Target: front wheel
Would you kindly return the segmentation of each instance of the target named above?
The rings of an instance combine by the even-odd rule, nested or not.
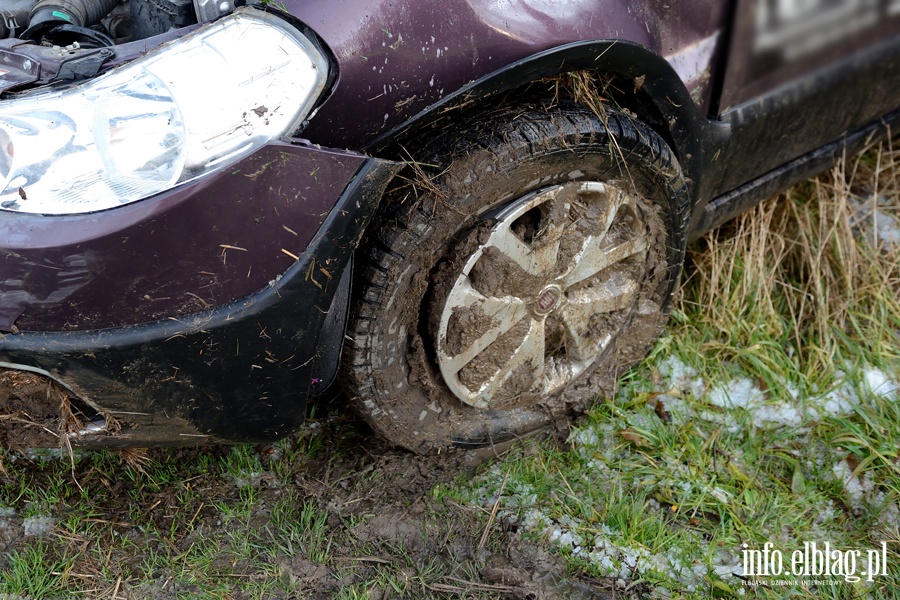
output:
[[[385,198],[381,214],[362,244],[343,377],[350,394],[373,427],[395,443],[421,453],[453,446],[472,447],[501,442],[547,425],[554,419],[584,410],[599,393],[610,392],[618,374],[642,356],[661,331],[683,258],[687,204],[680,166],[662,139],[645,125],[610,109],[603,120],[585,109],[569,108],[547,112],[532,110],[501,111],[476,121],[450,143],[433,143],[416,158],[439,169],[436,178],[412,175]]]

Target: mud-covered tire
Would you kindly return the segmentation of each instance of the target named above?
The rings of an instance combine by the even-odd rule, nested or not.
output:
[[[494,112],[412,154],[420,167],[409,168],[386,198],[358,253],[353,305],[343,363],[343,384],[368,422],[392,442],[421,453],[449,447],[475,447],[505,441],[586,409],[599,394],[612,392],[617,375],[644,355],[663,327],[682,263],[689,206],[680,165],[664,141],[650,127],[611,109],[603,119],[578,106],[543,111],[519,108]]]

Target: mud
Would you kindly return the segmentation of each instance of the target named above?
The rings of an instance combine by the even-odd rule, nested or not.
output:
[[[36,374],[0,369],[0,447],[15,449],[43,447],[66,447],[65,436],[70,432],[79,430],[87,419],[72,403],[66,391],[54,382]]]
[[[329,525],[340,527],[346,545],[337,546],[335,567],[351,565],[361,574],[374,572],[384,561],[398,561],[400,554],[410,577],[428,563],[448,574],[428,589],[399,597],[482,597],[517,599],[584,598],[606,598],[614,583],[605,580],[591,585],[567,574],[560,557],[553,555],[548,548],[522,537],[521,533],[499,521],[490,524],[486,545],[480,543],[489,521],[487,509],[459,503],[448,497],[433,493],[436,487],[459,485],[459,479],[493,458],[493,452],[450,452],[426,458],[406,451],[392,449],[370,434],[367,429],[354,434],[365,437],[328,441],[321,461],[311,461],[295,478],[295,484],[330,512]],[[292,569],[307,580],[310,592],[322,585],[334,591],[335,568],[327,569],[303,559],[292,562]],[[330,423],[336,427],[325,436],[344,435],[337,430],[347,424],[340,418]],[[373,590],[369,598],[398,597],[385,590]],[[343,454],[343,446],[349,442],[356,446],[358,452]],[[371,548],[371,554],[359,557],[359,547]]]
[[[602,239],[607,248],[633,240],[636,231],[643,231],[650,249],[616,262],[602,271],[569,288],[570,292],[596,288],[601,294],[604,287],[615,282],[637,281],[642,293],[630,307],[607,313],[593,315],[581,335],[588,340],[600,340],[628,329],[628,338],[605,356],[615,355],[615,367],[620,368],[640,358],[640,354],[657,336],[663,319],[633,318],[638,304],[646,311],[660,279],[665,276],[664,235],[657,209],[641,198],[626,181],[607,182],[607,192],[584,197],[574,192],[573,185],[561,193],[569,197],[540,205],[516,220],[510,228],[521,240],[537,249],[548,243],[558,242],[557,261],[552,269],[539,277],[526,272],[506,255],[493,247],[487,247],[469,273],[470,283],[482,294],[499,298],[512,295],[530,303],[543,287],[564,273],[584,248],[586,240],[601,233],[597,224],[610,223]],[[489,381],[517,350],[528,332],[533,317],[525,317],[458,372],[459,381],[470,390],[476,390]],[[455,308],[448,324],[446,347],[452,356],[467,348],[496,323],[477,306]],[[512,372],[499,393],[491,399],[491,409],[502,410],[538,404],[544,399],[537,394],[543,387],[527,363]],[[432,278],[433,298],[429,306],[433,316],[442,312],[442,301],[453,287],[459,271],[477,248],[472,239],[486,240],[483,226],[454,247],[447,262]],[[566,345],[568,335],[566,325],[552,312],[544,323],[546,367],[551,371],[561,369],[565,372],[578,360],[570,357]],[[617,373],[608,369],[588,390],[579,385],[577,393],[568,393],[567,406],[583,407],[601,391],[611,389]],[[549,239],[549,216],[565,226],[556,230],[554,240]],[[635,206],[625,201],[626,195],[634,198]],[[439,335],[432,319],[433,336]],[[601,369],[608,360],[598,362]]]
[[[512,523],[489,519],[489,508],[459,502],[445,492],[495,456],[492,452],[449,452],[430,458],[391,448],[351,415],[345,398],[336,398],[317,409],[324,414],[286,443],[254,449],[264,473],[238,480],[224,468],[199,469],[198,464],[223,465],[232,449],[225,447],[147,451],[143,473],[110,455],[79,451],[70,470],[68,459],[60,462],[32,461],[19,451],[6,453],[7,473],[0,473],[0,554],[7,556],[39,543],[48,556],[76,556],[69,581],[73,590],[83,585],[88,597],[151,600],[186,597],[317,599],[344,597],[353,589],[364,589],[367,599],[427,598],[556,599],[617,597],[612,580],[594,580],[569,572],[547,544],[526,538]],[[290,546],[271,542],[284,521],[275,517],[276,507],[288,499],[297,510],[312,505],[323,517],[320,542],[312,542],[308,531],[301,528]],[[20,481],[28,481],[29,497],[57,498],[38,507],[13,492]],[[242,581],[267,582],[265,596],[252,595],[241,587]],[[209,562],[185,563],[186,556],[199,556],[208,548],[216,549]],[[38,537],[28,536],[38,518],[47,526]],[[240,553],[245,540],[255,548],[249,557]],[[217,581],[214,596],[209,596],[211,581]],[[76,482],[90,494],[79,493]]]
[[[452,356],[457,355],[483,336],[486,332],[499,324],[497,320],[488,315],[478,306],[455,307],[448,321],[448,327],[446,339],[446,351]]]
[[[513,355],[519,347],[529,330],[531,319],[526,316],[505,333],[467,365],[460,370],[459,379],[469,390],[476,390],[493,377],[497,372]],[[522,379],[514,379],[517,371],[512,374],[507,382],[510,393],[528,390],[522,386]]]
[[[533,290],[541,288],[544,282],[544,278],[539,278],[528,273],[495,248],[490,247],[485,249],[483,256],[473,268],[470,277],[475,288],[487,296],[501,297],[507,295],[519,297],[533,293]]]

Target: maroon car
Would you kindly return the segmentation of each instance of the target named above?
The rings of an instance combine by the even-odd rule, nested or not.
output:
[[[0,7],[0,364],[6,377],[49,378],[63,388],[87,424],[69,433],[72,443],[89,446],[269,441],[288,434],[303,420],[307,400],[339,379],[371,425],[394,442],[420,452],[501,442],[583,409],[624,368],[641,357],[663,327],[688,241],[887,132],[900,113],[900,0],[636,0],[288,0],[250,5],[230,0],[3,0]]]

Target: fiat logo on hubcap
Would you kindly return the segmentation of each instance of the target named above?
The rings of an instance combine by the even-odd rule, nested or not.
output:
[[[554,284],[551,284],[543,289],[537,298],[535,310],[538,314],[547,314],[558,306],[562,298],[562,291],[560,287]]]

